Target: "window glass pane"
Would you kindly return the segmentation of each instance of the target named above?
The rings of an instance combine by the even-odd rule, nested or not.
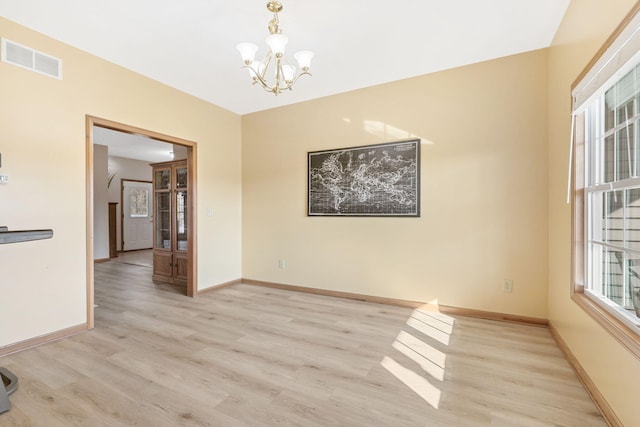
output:
[[[633,293],[640,290],[640,256],[636,256],[634,255],[628,260],[627,277],[626,283],[628,284],[625,294],[625,303],[624,307],[630,310],[634,308],[632,297]]]
[[[623,124],[634,116],[634,109],[633,107],[635,103],[633,97],[626,102],[618,107],[617,115],[616,113],[617,119],[617,124],[619,125]]]
[[[635,188],[626,191],[625,216],[625,248],[640,250],[640,188]]]
[[[632,176],[636,177],[640,176],[640,142],[639,129],[640,121],[635,121],[633,127],[633,132],[630,133],[631,144],[632,162]]]
[[[624,286],[623,287],[624,279],[624,257],[622,252],[605,249],[604,258],[603,256],[602,283],[603,295],[615,303],[620,304],[623,302]]]
[[[602,269],[604,264],[602,261],[604,254],[604,247],[595,243],[590,243],[588,246],[588,250],[587,255],[590,262],[587,267],[586,272],[588,288],[602,295]]]
[[[618,107],[617,112],[617,125],[623,124],[634,116],[634,98],[632,98],[626,102],[622,105]]]
[[[591,241],[604,242],[604,233],[605,229],[603,225],[605,215],[601,214],[602,215],[590,215],[588,219],[589,223],[587,228],[588,234],[586,238],[587,241]],[[603,208],[606,204],[605,195],[604,193],[591,193],[587,201],[589,212],[596,212],[600,213],[605,212]]]
[[[616,138],[617,142],[616,147],[616,180],[618,181],[629,178],[633,169],[632,164],[631,163],[634,157],[632,153],[633,149],[634,134],[635,126],[632,124],[623,128],[616,132]]]
[[[621,124],[632,117],[634,114],[634,99],[637,92],[635,74],[634,70],[632,70],[616,83],[615,87],[617,111],[617,118],[616,123]]]
[[[615,173],[615,165],[616,161],[615,150],[615,139],[613,134],[604,139],[604,144],[603,151],[604,157],[603,172],[604,170],[603,182],[607,183],[614,181]]]
[[[624,208],[623,191],[606,192],[606,208],[604,211],[604,222],[606,242],[618,246],[623,246],[624,241],[623,230],[623,214]]]

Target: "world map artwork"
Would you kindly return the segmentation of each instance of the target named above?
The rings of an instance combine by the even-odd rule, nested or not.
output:
[[[309,153],[309,199],[308,214],[312,216],[319,215],[342,216],[419,216],[419,152],[420,140],[394,142],[353,148],[314,152]]]

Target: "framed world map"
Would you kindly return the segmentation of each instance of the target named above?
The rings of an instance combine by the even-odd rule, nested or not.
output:
[[[369,216],[420,217],[420,138],[396,142],[312,152],[308,152],[308,216]]]

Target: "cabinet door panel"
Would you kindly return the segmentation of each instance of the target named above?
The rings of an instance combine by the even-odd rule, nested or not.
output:
[[[175,278],[180,282],[186,284],[187,280],[188,268],[188,257],[185,253],[184,255],[180,254],[175,254]]]
[[[173,277],[172,259],[173,257],[171,252],[166,252],[154,251],[153,256],[153,274],[158,276]]]

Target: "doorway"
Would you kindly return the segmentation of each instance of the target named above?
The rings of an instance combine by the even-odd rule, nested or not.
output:
[[[191,192],[196,195],[196,170],[197,144],[191,141],[163,134],[92,116],[86,116],[86,181],[87,197],[86,213],[87,239],[86,246],[87,260],[86,264],[87,288],[87,321],[89,328],[94,328],[94,207],[94,129],[99,128],[150,138],[159,141],[169,143],[186,151],[186,157],[188,172],[188,184]],[[187,260],[186,264],[187,276],[186,295],[190,297],[196,297],[197,269],[197,254],[195,250],[197,235],[195,216],[195,197],[189,197],[187,209],[189,228],[187,232]]]

